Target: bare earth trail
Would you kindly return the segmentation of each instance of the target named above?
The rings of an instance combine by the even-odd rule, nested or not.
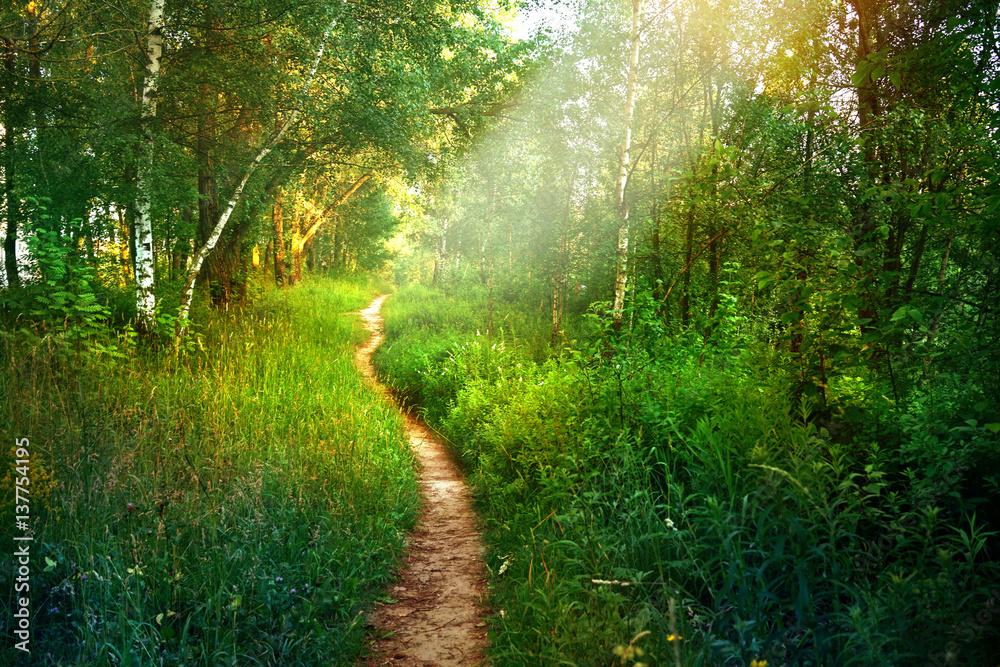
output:
[[[375,655],[364,662],[368,667],[453,666],[481,665],[486,642],[481,603],[485,588],[482,544],[467,488],[454,460],[443,443],[418,419],[401,409],[406,421],[407,436],[420,464],[423,507],[417,526],[410,538],[407,557],[400,581],[389,588],[388,593],[398,603],[383,605],[374,611],[368,622],[376,629]],[[377,381],[371,362],[372,355],[383,339],[380,309],[388,294],[375,299],[360,315],[372,336],[355,354],[356,364],[368,381],[388,396],[389,392]]]

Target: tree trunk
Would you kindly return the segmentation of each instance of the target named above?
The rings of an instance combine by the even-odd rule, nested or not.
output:
[[[567,240],[571,211],[572,199],[575,182],[575,172],[570,178],[562,228],[560,232],[559,245],[559,256],[557,262],[557,269],[553,280],[552,307],[552,324],[551,345],[555,345],[558,339],[561,323],[561,311],[562,303],[565,297]]]
[[[187,253],[187,243],[185,240],[178,238],[173,249],[171,261],[171,281],[179,279],[183,274]]]
[[[487,324],[488,344],[492,345],[493,321],[493,314],[494,304],[493,299],[494,277],[494,253],[492,237],[492,212],[495,196],[495,190],[491,178],[490,183],[490,196],[487,206],[486,216],[487,230],[487,243],[489,250],[488,294],[488,317]]]
[[[869,295],[858,309],[858,317],[861,322],[861,333],[868,333],[875,329],[878,310],[875,295],[873,268],[864,266],[867,253],[863,252],[864,246],[873,241],[869,237],[876,225],[871,200],[867,199],[855,209],[852,233],[857,258],[856,263],[861,270],[862,281],[869,283],[857,286],[861,292]],[[875,85],[870,79],[861,82],[857,89],[859,126],[864,159],[872,184],[878,180],[877,154],[873,124],[880,115],[879,102]],[[874,51],[873,32],[875,28],[874,7],[866,0],[848,0],[857,15],[858,27],[858,38],[855,61],[859,64],[867,60]]]
[[[3,89],[5,98],[3,122],[4,132],[4,196],[6,215],[6,232],[4,244],[6,285],[11,288],[19,288],[20,280],[17,262],[17,242],[20,217],[20,200],[15,190],[15,136],[18,123],[15,117],[16,112],[14,98],[16,49],[12,39],[4,37],[4,67],[6,81]]]
[[[632,14],[630,44],[630,55],[627,79],[627,86],[623,127],[623,136],[618,157],[618,171],[615,188],[615,200],[618,219],[616,254],[616,267],[614,297],[612,309],[612,324],[615,330],[620,329],[624,306],[628,271],[629,213],[625,195],[628,177],[629,158],[638,73],[639,21],[643,0],[632,0]]]
[[[154,293],[155,269],[151,215],[150,182],[155,147],[151,125],[157,114],[157,92],[162,52],[162,32],[164,24],[164,0],[152,0],[149,19],[145,68],[141,107],[141,126],[142,136],[141,156],[136,173],[137,193],[135,208],[133,259],[137,294],[137,323],[140,328],[148,329],[152,327],[155,314],[155,297]]]
[[[301,220],[297,218],[295,223],[292,227],[291,251],[292,255],[292,272],[289,284],[293,285],[301,281],[301,259],[302,245],[300,241],[301,236],[300,233]]]
[[[344,204],[352,195],[356,193],[367,180],[372,176],[374,172],[367,172],[356,180],[352,185],[333,202],[328,205],[322,212],[311,217],[306,225],[298,225],[301,233],[299,242],[301,247],[312,240],[317,232],[327,220],[332,219],[335,209]],[[321,192],[316,198],[320,201],[325,200],[327,188],[323,187]]]
[[[151,125],[156,116],[157,92],[162,52],[162,32],[164,24],[164,0],[152,0],[151,4],[147,37],[147,47],[141,111],[141,154],[136,179],[137,183],[134,260],[135,264],[137,314],[137,328],[148,330],[152,328],[155,315],[154,274],[155,265],[151,215],[150,184],[152,166],[155,149]]]
[[[686,329],[690,324],[690,277],[691,275],[690,266],[693,260],[693,242],[695,222],[695,210],[693,204],[689,209],[685,234],[685,263],[680,306],[682,325]]]
[[[123,285],[127,284],[134,275],[134,265],[132,259],[134,255],[133,234],[134,230],[134,216],[128,216],[133,207],[129,206],[127,210],[117,209],[118,249],[118,264]],[[133,220],[133,224],[128,223],[131,218]]]
[[[446,253],[446,247],[448,223],[447,217],[441,221],[438,239],[435,248],[435,257],[432,281],[432,285],[438,286],[443,279],[443,270]]]
[[[283,215],[283,194],[281,190],[278,190],[275,196],[272,212],[272,218],[274,233],[274,275],[277,286],[281,287],[285,286],[285,249]]]
[[[207,256],[211,253],[226,227],[233,212],[242,199],[244,190],[251,177],[259,166],[295,121],[299,114],[323,56],[326,44],[333,27],[332,23],[324,32],[321,43],[309,74],[303,86],[298,103],[279,130],[266,139],[263,145],[247,168],[207,241],[195,253],[187,276],[182,294],[175,331],[174,348],[178,348],[187,326],[187,319],[197,277]]]
[[[917,245],[914,251],[914,256],[909,268],[908,277],[903,290],[908,292],[912,289],[917,277],[925,249],[926,241],[928,230],[928,226],[925,222],[921,228],[920,235],[917,242]]]

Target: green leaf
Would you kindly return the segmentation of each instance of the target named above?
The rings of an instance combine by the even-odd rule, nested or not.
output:
[[[48,572],[52,571],[57,565],[56,561],[53,560],[47,556],[44,559],[46,563],[46,566],[43,571]]]
[[[1000,423],[990,423],[984,425],[984,428],[994,433],[995,434],[1000,433]]]
[[[894,312],[889,321],[897,322],[905,318],[909,311],[909,306],[902,306]]]
[[[901,90],[902,88],[902,78],[901,73],[897,70],[891,70],[889,73],[890,80],[894,87]]]
[[[871,74],[871,78],[873,82],[877,81],[884,77],[886,73],[886,69],[884,64],[880,64],[874,68]]]
[[[876,65],[868,60],[860,62],[855,73],[851,78],[851,84],[855,87],[859,87],[865,84],[868,80],[875,66]]]

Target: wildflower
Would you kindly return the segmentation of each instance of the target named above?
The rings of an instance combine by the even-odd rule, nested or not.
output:
[[[82,579],[80,580],[85,580],[89,577],[88,576],[86,573],[82,573],[80,578]]]
[[[675,525],[671,519],[667,518],[665,522],[666,527],[676,531],[677,529]]]
[[[750,667],[767,667],[767,660],[761,660],[753,659],[750,664]]]
[[[683,637],[679,635],[670,634],[666,637],[668,642],[679,641],[683,639]],[[766,667],[766,665],[764,665],[760,667]]]
[[[296,588],[292,588],[290,592],[293,595],[297,593],[297,589]]]
[[[284,577],[278,576],[276,577],[275,578],[275,582],[278,583],[282,582]]]
[[[133,503],[129,502],[126,506],[126,509],[128,513],[132,513],[135,511],[135,507]]]

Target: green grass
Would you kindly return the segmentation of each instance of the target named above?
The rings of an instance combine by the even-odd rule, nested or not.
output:
[[[996,628],[1000,545],[982,511],[999,500],[969,483],[975,469],[909,465],[915,446],[929,454],[926,431],[903,419],[903,443],[890,447],[886,432],[897,432],[873,378],[861,376],[842,392],[832,387],[828,399],[839,408],[823,427],[810,421],[810,405],[796,403],[787,372],[771,347],[747,341],[719,352],[694,341],[637,331],[618,336],[594,321],[576,344],[544,353],[542,325],[511,303],[526,339],[505,332],[490,342],[469,333],[468,316],[481,314],[481,303],[419,290],[403,290],[385,304],[388,338],[378,359],[380,371],[405,395],[422,402],[426,415],[463,456],[486,528],[491,603],[490,654],[495,665],[746,665],[765,659],[769,665],[938,665],[949,650],[960,664],[988,666],[998,647]],[[941,423],[933,447],[969,456],[1000,443],[990,429]],[[861,412],[868,420],[850,421],[845,415]]]
[[[32,462],[32,664],[143,665],[311,665],[350,662],[363,646],[363,612],[390,578],[418,504],[412,457],[397,412],[364,384],[352,363],[353,348],[366,337],[354,315],[377,291],[368,283],[316,280],[287,291],[272,291],[245,312],[215,315],[201,330],[203,338],[194,351],[172,362],[161,352],[130,352],[123,360],[63,350],[51,337],[27,346],[10,335],[2,352],[3,438],[31,437]],[[13,570],[1,569],[0,633],[11,638]],[[8,640],[0,651],[3,664],[29,663]],[[0,535],[10,545],[11,507],[6,504]],[[13,497],[10,474],[1,481],[4,503]],[[2,452],[3,471],[11,471],[10,451]]]

